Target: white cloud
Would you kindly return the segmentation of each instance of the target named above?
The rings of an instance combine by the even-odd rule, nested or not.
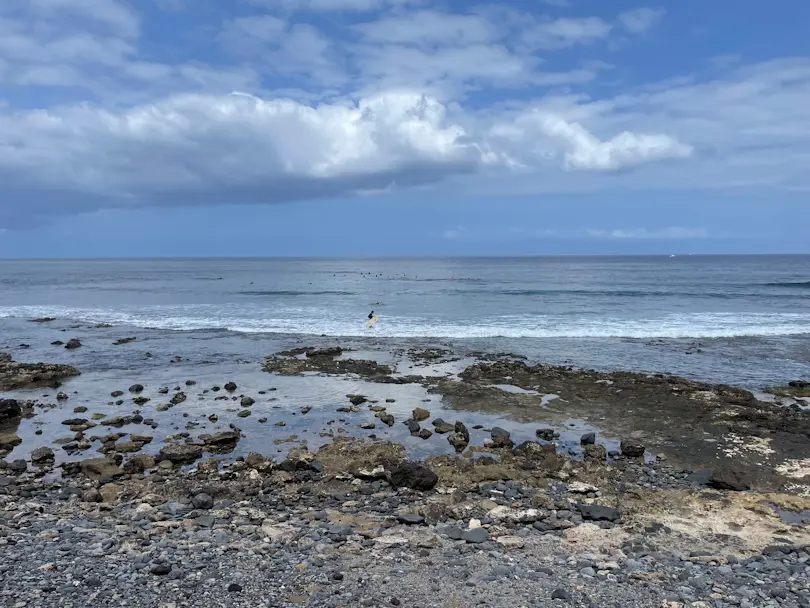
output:
[[[625,229],[603,230],[592,229],[586,230],[586,234],[591,237],[598,238],[621,239],[667,240],[686,240],[705,239],[711,237],[705,228],[668,227],[662,229],[650,230],[642,228],[634,229]]]
[[[644,7],[620,13],[617,20],[630,32],[634,34],[641,34],[647,31],[659,23],[667,12],[663,9]]]
[[[391,7],[421,4],[421,0],[247,0],[252,4],[273,9],[282,9],[288,11],[322,11],[331,12],[335,11],[368,12],[382,9],[387,7]]]
[[[560,49],[570,47],[579,44],[590,44],[607,37],[610,33],[612,26],[600,18],[594,17],[586,18],[563,18],[537,24],[523,32],[523,39],[532,47],[544,49]]]

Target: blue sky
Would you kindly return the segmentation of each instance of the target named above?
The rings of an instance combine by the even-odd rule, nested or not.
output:
[[[742,1],[516,0],[495,3],[368,0],[5,0],[0,5],[0,257],[43,257],[213,255],[373,255],[607,253],[810,252],[806,231],[810,214],[810,4],[804,0]]]

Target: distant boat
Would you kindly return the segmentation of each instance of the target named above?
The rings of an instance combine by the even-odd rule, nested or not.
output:
[[[672,254],[668,257],[673,258],[677,257],[676,256],[675,254]]]

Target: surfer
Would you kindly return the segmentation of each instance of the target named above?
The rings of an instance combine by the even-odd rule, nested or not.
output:
[[[369,313],[368,318],[370,320],[372,319],[374,315],[374,311],[373,310]]]

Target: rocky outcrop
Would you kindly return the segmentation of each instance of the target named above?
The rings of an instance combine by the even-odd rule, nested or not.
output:
[[[389,482],[394,488],[405,487],[416,490],[425,491],[433,489],[436,485],[438,481],[438,476],[432,471],[426,467],[418,463],[412,462],[404,462],[391,469],[388,476]]]
[[[6,391],[38,386],[57,385],[60,380],[81,374],[76,368],[69,365],[42,363],[20,363],[4,357],[0,359],[0,391]]]

